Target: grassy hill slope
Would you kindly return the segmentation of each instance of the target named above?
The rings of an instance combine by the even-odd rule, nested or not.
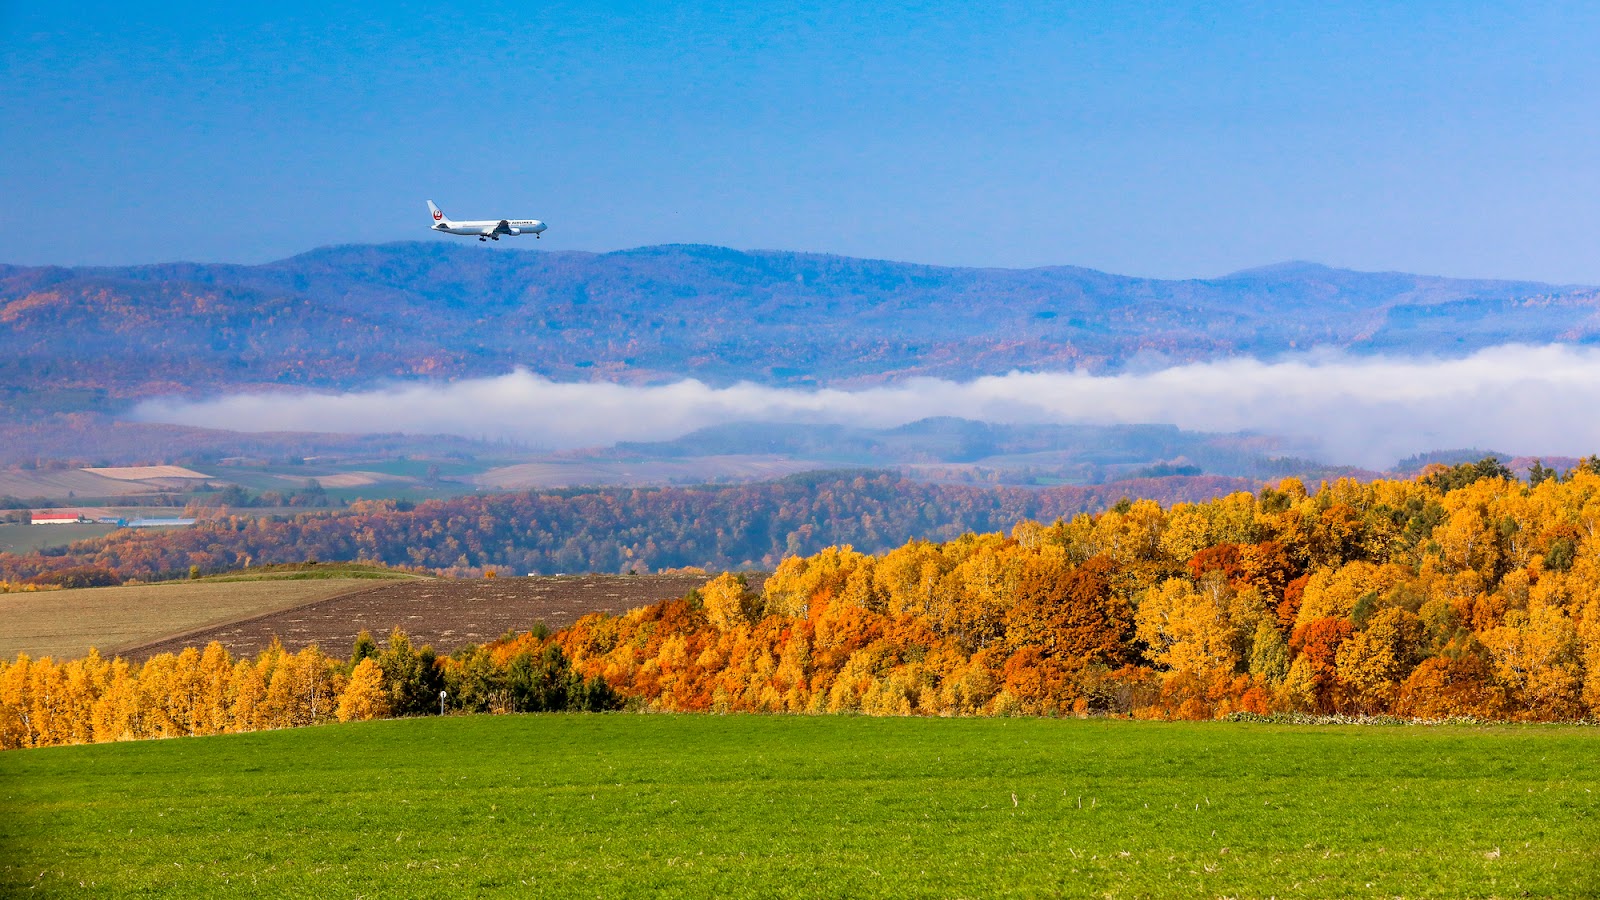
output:
[[[774,896],[1584,896],[1600,892],[1600,778],[1591,766],[1594,734],[1576,728],[1323,728],[1105,721],[549,715],[404,720],[222,737],[6,752],[0,762],[0,894],[202,896]]]

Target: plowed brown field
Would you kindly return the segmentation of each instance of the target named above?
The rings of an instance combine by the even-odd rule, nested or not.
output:
[[[401,627],[416,645],[430,644],[444,654],[470,643],[484,643],[512,630],[525,631],[538,621],[557,629],[571,624],[583,615],[594,612],[619,613],[665,599],[679,598],[708,581],[704,575],[588,575],[464,580],[425,580],[391,583],[125,650],[124,657],[141,660],[160,653],[219,641],[235,656],[255,654],[270,645],[275,635],[291,653],[315,642],[331,655],[344,657],[361,630],[368,630],[381,642],[394,627]]]

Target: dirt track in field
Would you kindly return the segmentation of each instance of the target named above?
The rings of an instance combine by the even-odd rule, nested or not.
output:
[[[705,584],[706,575],[588,575],[464,580],[435,580],[390,582],[310,604],[199,631],[122,651],[124,658],[142,660],[163,652],[176,652],[188,646],[202,647],[215,639],[236,656],[252,656],[270,645],[275,635],[291,653],[315,642],[332,656],[346,657],[357,635],[365,628],[381,643],[395,626],[402,628],[417,646],[428,644],[445,654],[465,645],[490,641],[510,630],[524,631],[540,620],[553,629],[564,628],[589,612],[619,613],[665,599],[676,599]]]

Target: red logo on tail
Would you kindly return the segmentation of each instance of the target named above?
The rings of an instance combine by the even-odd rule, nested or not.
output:
[[[443,219],[442,212],[438,210],[434,210],[432,215],[434,220],[439,221]]]

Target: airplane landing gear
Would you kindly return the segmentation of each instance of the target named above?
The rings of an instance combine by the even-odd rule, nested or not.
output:
[[[481,236],[478,238],[481,242],[486,240],[486,238],[482,236]]]

